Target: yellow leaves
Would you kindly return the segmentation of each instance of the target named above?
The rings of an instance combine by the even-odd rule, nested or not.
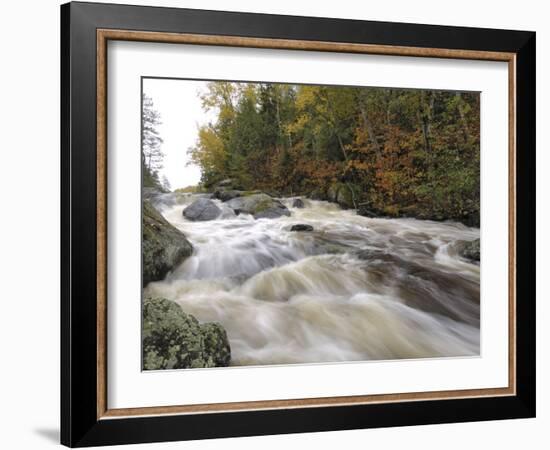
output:
[[[371,167],[372,166],[368,163],[364,161],[353,159],[349,160],[348,160],[345,166],[345,170],[346,172],[353,169],[359,171],[366,171],[370,169]]]
[[[192,161],[204,169],[215,171],[219,173],[223,173],[224,165],[226,156],[226,152],[222,141],[214,129],[210,126],[203,126],[199,128],[197,145],[189,150]]]
[[[207,92],[203,92],[199,94],[203,108],[207,111],[211,109],[218,109],[221,111],[223,107],[233,109],[233,101],[239,87],[239,83],[217,81],[208,83],[207,88]]]
[[[302,111],[310,106],[316,102],[319,96],[319,86],[300,86],[300,90],[299,88],[296,99],[296,105],[297,109]]]
[[[308,116],[305,114],[301,114],[295,121],[290,123],[285,126],[285,131],[288,133],[297,133],[304,129],[308,124],[310,120]]]

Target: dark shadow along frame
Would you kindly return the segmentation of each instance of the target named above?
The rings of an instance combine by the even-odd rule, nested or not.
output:
[[[61,442],[69,447],[335,430],[376,427],[534,417],[535,413],[535,33],[531,32],[376,22],[87,3],[71,3],[61,6],[61,378]],[[510,273],[515,282],[510,285],[510,387],[504,390],[462,391],[396,395],[248,403],[210,406],[202,410],[180,407],[108,410],[105,398],[105,217],[105,164],[101,163],[105,150],[106,120],[99,96],[104,91],[105,42],[110,39],[144,40],[258,47],[389,54],[434,57],[501,60],[509,62],[511,91],[510,138]]]

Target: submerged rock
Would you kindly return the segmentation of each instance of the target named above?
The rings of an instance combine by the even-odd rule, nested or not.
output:
[[[290,216],[291,214],[289,210],[284,206],[275,206],[277,207],[268,208],[253,215],[255,219],[267,218],[271,219],[278,218],[282,216]]]
[[[236,214],[245,213],[253,215],[255,219],[264,218],[275,218],[283,216],[290,216],[290,212],[280,201],[275,199],[264,193],[254,193],[256,194],[246,195],[229,200],[226,204],[235,211]]]
[[[457,244],[457,248],[458,254],[464,258],[475,261],[480,261],[480,238],[472,241],[459,241]]]
[[[292,204],[292,207],[297,208],[304,208],[305,205],[304,204],[303,200],[299,198],[298,198],[294,200]]]
[[[177,303],[163,298],[153,299],[147,298],[143,301],[142,315],[143,319],[142,349],[143,355],[143,370],[150,370],[219,367],[228,366],[231,358],[230,346],[225,329],[218,323],[210,323],[200,324],[194,316],[185,313]]]
[[[434,313],[479,327],[479,282],[449,273],[435,266],[423,265],[389,252],[383,249],[363,249],[351,253],[365,263],[364,268],[368,282],[373,286],[391,287],[399,298],[407,305],[425,312]]]
[[[142,273],[143,287],[150,282],[165,279],[166,274],[182,262],[186,258],[192,254],[193,248],[191,244],[187,239],[184,234],[171,225],[148,201],[144,201],[143,205],[142,220],[143,224],[142,229]]]
[[[314,230],[313,226],[306,224],[294,224],[290,229],[290,231],[294,231],[299,232],[305,231],[309,232]]]
[[[380,215],[378,212],[366,205],[359,205],[356,211],[357,215],[358,215],[369,218],[373,218],[380,217]]]
[[[222,212],[220,208],[211,200],[206,198],[199,198],[190,205],[183,210],[183,214],[188,220],[197,221],[204,221],[213,220],[220,216]]]

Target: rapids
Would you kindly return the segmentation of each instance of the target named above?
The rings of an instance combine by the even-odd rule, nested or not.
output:
[[[471,240],[479,237],[479,229],[452,222],[436,222],[411,219],[374,219],[362,217],[329,202],[306,200],[304,209],[291,208],[293,198],[282,199],[292,214],[288,217],[255,220],[247,214],[236,215],[224,203],[214,200],[222,210],[220,219],[204,222],[190,222],[183,217],[182,210],[201,194],[164,194],[155,204],[168,221],[184,233],[194,246],[194,253],[162,281],[149,283],[144,292],[146,296],[164,297],[178,302],[184,310],[203,322],[217,321],[226,329],[231,347],[233,365],[258,365],[478,355],[480,346],[479,266],[460,258],[455,249],[457,240]],[[312,225],[314,232],[290,232],[290,226],[300,223]]]

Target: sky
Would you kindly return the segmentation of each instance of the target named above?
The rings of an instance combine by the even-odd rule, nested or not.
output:
[[[199,81],[164,79],[145,79],[143,81],[143,89],[145,94],[152,98],[154,107],[160,114],[161,124],[157,128],[160,135],[164,141],[162,147],[164,155],[163,167],[160,172],[160,178],[166,176],[170,183],[172,190],[196,184],[200,181],[201,173],[200,168],[193,164],[189,165],[190,159],[187,153],[188,149],[196,143],[199,126],[214,120],[214,112],[203,112],[198,92],[205,91],[207,82]]]

